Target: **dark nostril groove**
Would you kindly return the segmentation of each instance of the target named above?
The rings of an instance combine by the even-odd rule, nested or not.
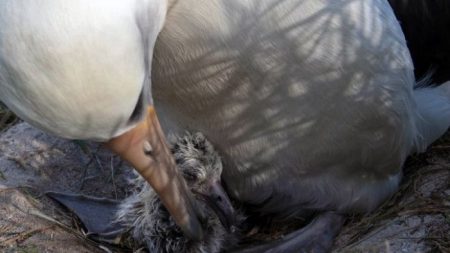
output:
[[[221,202],[222,201],[222,197],[221,196],[217,196],[217,201]]]

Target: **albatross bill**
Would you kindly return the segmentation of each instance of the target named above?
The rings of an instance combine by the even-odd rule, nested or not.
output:
[[[154,108],[150,106],[147,112],[146,119],[141,123],[130,131],[107,142],[107,146],[116,153],[120,154],[122,158],[130,162],[132,166],[136,169],[158,194],[160,198],[177,223],[188,237],[194,239],[201,239],[203,235],[199,219],[200,214],[195,211],[195,204],[185,182],[180,176],[173,158],[168,147],[157,117]]]

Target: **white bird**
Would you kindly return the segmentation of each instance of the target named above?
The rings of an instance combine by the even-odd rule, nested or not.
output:
[[[232,198],[252,206],[261,213],[282,219],[303,218],[314,212],[319,216],[307,227],[286,237],[280,242],[254,249],[254,253],[269,250],[280,252],[319,251],[329,247],[343,220],[340,214],[370,212],[396,191],[402,176],[402,166],[407,156],[414,152],[421,152],[450,127],[450,82],[437,87],[417,87],[410,54],[401,28],[388,2],[384,0],[257,0],[180,0],[171,2],[164,27],[156,43],[152,70],[154,102],[164,130],[178,132],[188,129],[203,132],[223,157],[224,167],[223,180]]]
[[[151,104],[150,83],[150,71],[154,44],[165,18],[167,2],[158,0],[88,0],[66,1],[38,0],[6,0],[0,2],[0,98],[9,108],[26,121],[41,129],[59,136],[71,139],[88,139],[106,141],[110,148],[132,164],[137,171],[150,183],[183,231],[193,238],[202,238],[201,227],[189,193],[184,182],[178,174],[153,109],[147,110],[147,105]]]
[[[139,105],[149,103],[146,99],[138,99],[142,89],[142,97],[149,93],[150,75],[152,79],[152,96],[165,131],[181,132],[185,129],[203,132],[224,157],[223,180],[234,198],[255,208],[261,213],[287,219],[306,216],[312,212],[319,213],[318,217],[304,229],[285,237],[282,241],[248,250],[258,252],[269,250],[288,252],[327,250],[343,222],[342,214],[371,211],[395,191],[402,176],[401,166],[409,153],[422,151],[432,142],[446,131],[450,124],[450,83],[435,87],[416,88],[412,61],[400,26],[388,2],[384,0],[197,0],[97,1],[3,0],[0,5],[0,98],[21,117],[48,131],[70,138],[110,139],[128,130],[143,113]],[[141,152],[144,143],[125,149],[113,141],[113,148],[134,164],[163,198],[178,222],[193,236],[200,233],[183,183],[172,183],[171,193],[160,190],[175,172],[173,162],[167,163],[171,169],[144,171],[150,159]],[[139,127],[118,138],[123,140],[140,131]],[[155,45],[156,36],[165,18],[165,24]],[[164,151],[164,162],[169,155]]]

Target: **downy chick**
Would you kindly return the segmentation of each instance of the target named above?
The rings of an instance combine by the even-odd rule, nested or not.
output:
[[[184,136],[171,138],[171,150],[178,166],[189,187],[197,199],[197,207],[203,215],[204,238],[199,241],[192,241],[185,237],[156,194],[143,178],[139,176],[134,180],[134,193],[123,201],[117,213],[117,221],[127,228],[136,243],[146,246],[150,252],[206,252],[211,253],[218,252],[236,245],[237,241],[234,224],[238,216],[234,210],[228,197],[221,184],[222,163],[220,157],[208,140],[200,133],[192,134],[188,133]]]

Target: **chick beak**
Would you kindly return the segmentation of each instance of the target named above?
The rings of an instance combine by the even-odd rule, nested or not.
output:
[[[149,107],[146,119],[132,130],[124,134],[109,141],[107,145],[111,150],[119,154],[122,158],[130,163],[145,179],[152,187],[159,196],[164,205],[187,237],[194,240],[199,240],[203,238],[203,233],[199,218],[201,214],[197,213],[192,195],[182,177],[179,173],[172,155],[167,145],[155,111],[153,107]]]
[[[227,229],[228,233],[232,231],[232,226],[235,225],[235,211],[228,196],[226,192],[222,186],[220,181],[212,182],[208,188],[208,192],[203,194],[202,194],[205,199],[208,206],[215,212],[223,226]]]

